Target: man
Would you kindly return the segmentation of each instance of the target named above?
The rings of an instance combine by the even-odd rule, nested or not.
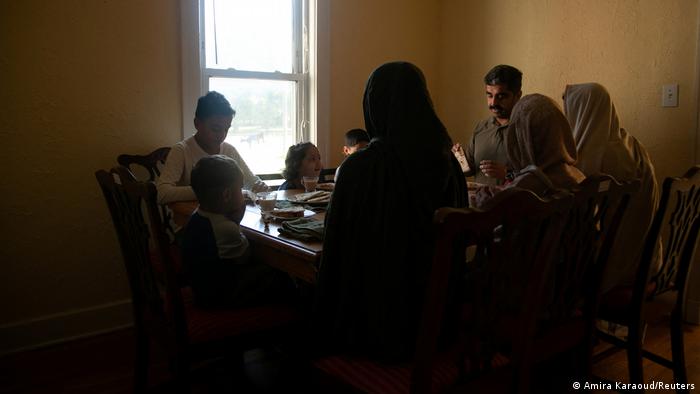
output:
[[[475,128],[465,153],[459,144],[455,144],[453,150],[460,161],[466,176],[474,176],[475,182],[484,184],[497,185],[501,184],[505,181],[508,170],[507,165],[507,158],[504,133],[507,127],[512,109],[521,96],[522,73],[517,69],[508,65],[498,65],[491,69],[484,78],[488,108],[494,116],[479,122]]]

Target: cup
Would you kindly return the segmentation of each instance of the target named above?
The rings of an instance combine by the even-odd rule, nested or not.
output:
[[[316,190],[316,187],[319,180],[319,176],[303,176],[302,179],[302,184],[304,185],[306,193],[307,192],[312,192]]]
[[[273,211],[275,207],[276,203],[276,199],[277,197],[276,192],[260,192],[256,194],[257,202],[259,206],[262,213],[269,213]]]

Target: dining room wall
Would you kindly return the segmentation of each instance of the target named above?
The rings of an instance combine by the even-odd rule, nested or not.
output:
[[[438,74],[438,109],[453,138],[464,143],[469,139],[476,121],[489,116],[485,102],[483,76],[495,64],[512,64],[523,72],[523,94],[543,93],[560,102],[566,84],[596,81],[607,87],[615,103],[622,125],[645,145],[651,155],[659,179],[672,175],[681,175],[694,161],[697,109],[696,88],[698,28],[698,0],[639,1],[617,0],[565,1],[537,0],[528,1],[508,0],[497,2],[467,2],[459,0],[443,0],[441,11],[440,56]],[[679,83],[679,106],[670,108],[661,108],[662,84]]]
[[[607,87],[615,103],[622,127],[640,140],[651,156],[659,183],[666,177],[681,175],[700,159],[700,134],[698,128],[698,77],[699,31],[700,12],[697,0],[642,1],[616,0],[560,1],[547,0],[484,2],[467,2],[459,0],[441,0],[440,31],[437,106],[442,119],[455,140],[465,143],[470,138],[474,125],[478,120],[490,116],[485,103],[483,76],[495,64],[512,64],[523,72],[523,94],[543,93],[560,102],[566,83],[598,82]],[[695,272],[690,281],[687,308],[687,319],[700,325],[700,276]],[[663,84],[679,84],[678,107],[661,107]],[[700,262],[700,252],[695,261]]]
[[[118,153],[146,153],[157,147],[171,145],[182,138],[179,1],[106,0],[98,2],[75,0],[55,2],[28,0],[20,2],[0,2],[0,132],[5,139],[3,165],[1,234],[3,238],[0,310],[0,354],[126,326],[131,322],[128,286],[111,220],[93,174],[96,169],[113,167]],[[364,124],[361,104],[365,81],[373,69],[386,61],[409,60],[423,69],[429,82],[437,80],[438,3],[415,0],[333,0],[329,10],[328,31],[320,31],[329,38],[329,129],[318,132],[330,134],[331,156],[325,160],[330,167],[340,164],[344,131]]]
[[[345,132],[353,128],[365,128],[362,107],[362,99],[366,82],[371,72],[376,68],[386,62],[399,60],[412,62],[423,71],[430,91],[434,98],[437,93],[439,47],[435,44],[439,42],[440,20],[440,2],[419,0],[333,0],[330,4],[330,98],[329,157],[323,159],[327,167],[336,167],[342,160],[342,150]]]
[[[0,135],[4,140],[0,162],[2,173],[0,278],[0,354],[127,325],[131,322],[128,286],[110,217],[93,175],[96,169],[112,167],[119,153],[145,153],[157,147],[171,145],[182,138],[179,2],[168,0],[67,0],[56,2],[25,0],[0,2]],[[340,164],[344,131],[364,125],[361,102],[365,83],[372,70],[386,61],[407,60],[417,64],[424,72],[438,111],[454,138],[465,142],[476,119],[486,116],[481,77],[493,63],[512,63],[525,71],[525,92],[539,91],[557,97],[566,82],[597,80],[607,85],[617,100],[623,123],[648,146],[661,176],[682,172],[691,162],[693,122],[696,21],[697,4],[693,1],[669,0],[667,8],[652,2],[599,2],[507,1],[497,8],[487,2],[400,0],[333,0],[330,4],[327,37],[329,41],[329,126],[330,153],[324,162],[332,167]],[[659,109],[661,83],[680,83],[680,107]]]
[[[0,2],[0,134],[3,140],[0,191],[4,199],[1,205],[0,292],[0,353],[102,331],[130,323],[131,319],[128,286],[116,238],[106,206],[93,174],[97,169],[113,167],[119,153],[145,153],[156,147],[174,143],[181,138],[179,16],[178,3],[170,0],[109,0],[99,1],[68,0],[60,1],[24,0]]]

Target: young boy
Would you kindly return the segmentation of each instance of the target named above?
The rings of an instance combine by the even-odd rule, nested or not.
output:
[[[345,144],[343,148],[343,153],[346,157],[360,149],[365,147],[369,144],[370,140],[367,132],[363,129],[356,128],[348,131],[345,135]]]
[[[369,144],[370,140],[368,134],[365,130],[360,128],[355,128],[357,129],[352,129],[346,132],[345,137],[345,144],[343,147],[343,153],[345,157],[346,157],[365,147]],[[340,167],[340,165],[336,170],[334,179],[337,179]]]
[[[246,188],[255,191],[264,190],[268,188],[258,177],[253,174],[235,148],[231,145],[224,141],[236,112],[221,93],[212,91],[198,99],[194,122],[196,133],[173,146],[168,156],[164,167],[156,183],[158,191],[158,200],[161,205],[176,201],[187,201],[195,199],[195,195],[190,185],[190,174],[193,167],[201,158],[217,154],[221,154],[234,159],[238,164],[243,174],[243,183]]]
[[[247,306],[280,298],[292,288],[291,281],[287,275],[266,265],[252,261],[248,246],[248,241],[242,233],[239,224],[245,212],[245,204],[241,190],[243,183],[243,173],[235,161],[225,155],[214,155],[201,158],[193,168],[191,176],[191,186],[199,202],[199,207],[192,215],[184,230],[182,245],[183,261],[190,278],[195,301],[198,305],[206,307],[234,307]]]

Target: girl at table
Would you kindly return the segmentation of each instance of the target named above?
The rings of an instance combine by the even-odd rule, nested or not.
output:
[[[371,141],[367,147],[347,157],[338,171],[335,189],[327,212],[322,260],[319,268],[314,319],[316,336],[324,352],[352,353],[388,361],[406,360],[412,356],[433,249],[431,227],[434,210],[443,206],[464,207],[467,203],[467,191],[460,167],[451,152],[452,142],[443,125],[436,115],[421,71],[411,63],[395,62],[382,65],[372,73],[367,83],[363,102],[365,125]]]
[[[508,187],[518,187],[531,190],[542,197],[559,189],[572,189],[586,177],[575,165],[577,156],[576,149],[568,121],[555,102],[545,95],[532,94],[521,98],[514,107],[506,134],[507,155],[514,172],[514,179],[503,187],[493,186],[483,186],[476,191],[476,206],[483,206],[496,193]]]
[[[304,176],[318,177],[322,168],[321,157],[318,149],[312,142],[302,142],[289,147],[285,160],[285,168],[282,173],[285,181],[279,188],[279,190],[298,189],[305,189],[302,180]]]
[[[595,83],[567,85],[563,98],[566,115],[571,125],[579,156],[576,166],[587,175],[602,173],[612,175],[618,181],[641,179],[641,189],[632,196],[630,202],[617,234],[601,289],[604,293],[616,285],[629,286],[633,284],[641,255],[641,245],[650,226],[659,201],[659,193],[653,165],[647,152],[638,140],[621,128],[614,105],[607,91],[602,85]]]

